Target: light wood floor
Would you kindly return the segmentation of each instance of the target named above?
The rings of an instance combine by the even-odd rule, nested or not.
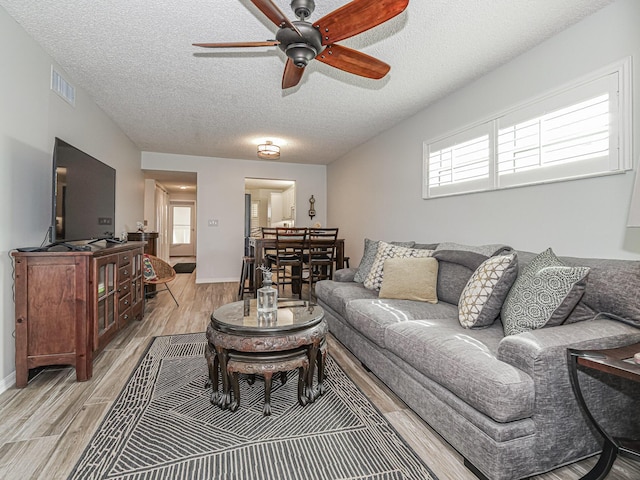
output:
[[[236,299],[237,284],[195,284],[195,274],[178,274],[171,287],[181,306],[176,307],[169,295],[163,292],[147,302],[144,321],[134,323],[126,329],[95,358],[93,378],[87,382],[79,383],[75,381],[75,371],[71,368],[47,368],[31,380],[27,388],[20,390],[13,388],[0,395],[0,479],[65,479],[136,365],[153,336],[204,331],[213,309]],[[366,372],[355,358],[333,338],[328,339],[331,354],[403,436],[441,480],[472,480],[476,478],[462,465],[462,458],[372,375]],[[592,458],[538,477],[534,480],[579,479],[597,460]],[[624,459],[618,459],[612,472],[608,478],[612,480],[630,480],[640,478],[640,469],[637,464]],[[173,258],[172,263],[195,260],[187,258]]]

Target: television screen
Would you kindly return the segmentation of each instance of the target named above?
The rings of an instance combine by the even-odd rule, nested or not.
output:
[[[116,170],[56,137],[53,156],[53,214],[51,232],[51,242],[55,243],[71,241],[110,238],[114,237]]]

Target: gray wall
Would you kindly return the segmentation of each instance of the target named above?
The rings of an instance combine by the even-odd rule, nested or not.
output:
[[[51,220],[52,155],[55,136],[59,137],[117,169],[117,189],[115,230],[118,233],[127,228],[135,228],[135,221],[143,218],[143,178],[140,168],[140,152],[126,136],[80,88],[76,92],[76,106],[72,107],[50,90],[51,65],[55,63],[0,6],[0,56],[3,73],[0,78],[0,226],[0,315],[2,320],[0,328],[0,391],[13,386],[15,365],[13,284],[12,265],[8,252],[17,247],[28,246],[39,246],[43,241]],[[73,77],[65,76],[73,85]]]
[[[633,87],[634,144],[636,153],[640,138],[640,27],[640,3],[636,0],[620,0],[533,49],[361,146],[328,167],[329,223],[340,227],[348,241],[346,249],[356,267],[361,255],[363,238],[394,240],[416,240],[427,242],[452,241],[462,243],[507,243],[518,249],[540,251],[550,246],[560,255],[621,258],[640,258],[640,229],[626,228],[634,176],[634,172],[604,177],[426,200],[421,199],[423,142],[481,120],[628,56],[634,56]],[[638,164],[635,152],[634,165]]]

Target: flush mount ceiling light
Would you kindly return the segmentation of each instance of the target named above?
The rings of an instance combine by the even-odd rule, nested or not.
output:
[[[263,144],[259,144],[257,148],[257,154],[259,158],[264,159],[274,160],[280,158],[280,148],[278,145],[274,145],[272,141],[267,141]]]

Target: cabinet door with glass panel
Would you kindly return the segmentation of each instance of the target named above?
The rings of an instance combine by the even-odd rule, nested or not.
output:
[[[101,350],[117,332],[118,305],[119,297],[117,287],[118,254],[94,258],[93,266],[95,283],[94,288],[96,288],[94,310],[94,350]]]
[[[144,288],[142,267],[143,257],[143,251],[141,247],[132,252],[131,291],[131,309],[133,318],[137,320],[141,320],[144,312]]]

